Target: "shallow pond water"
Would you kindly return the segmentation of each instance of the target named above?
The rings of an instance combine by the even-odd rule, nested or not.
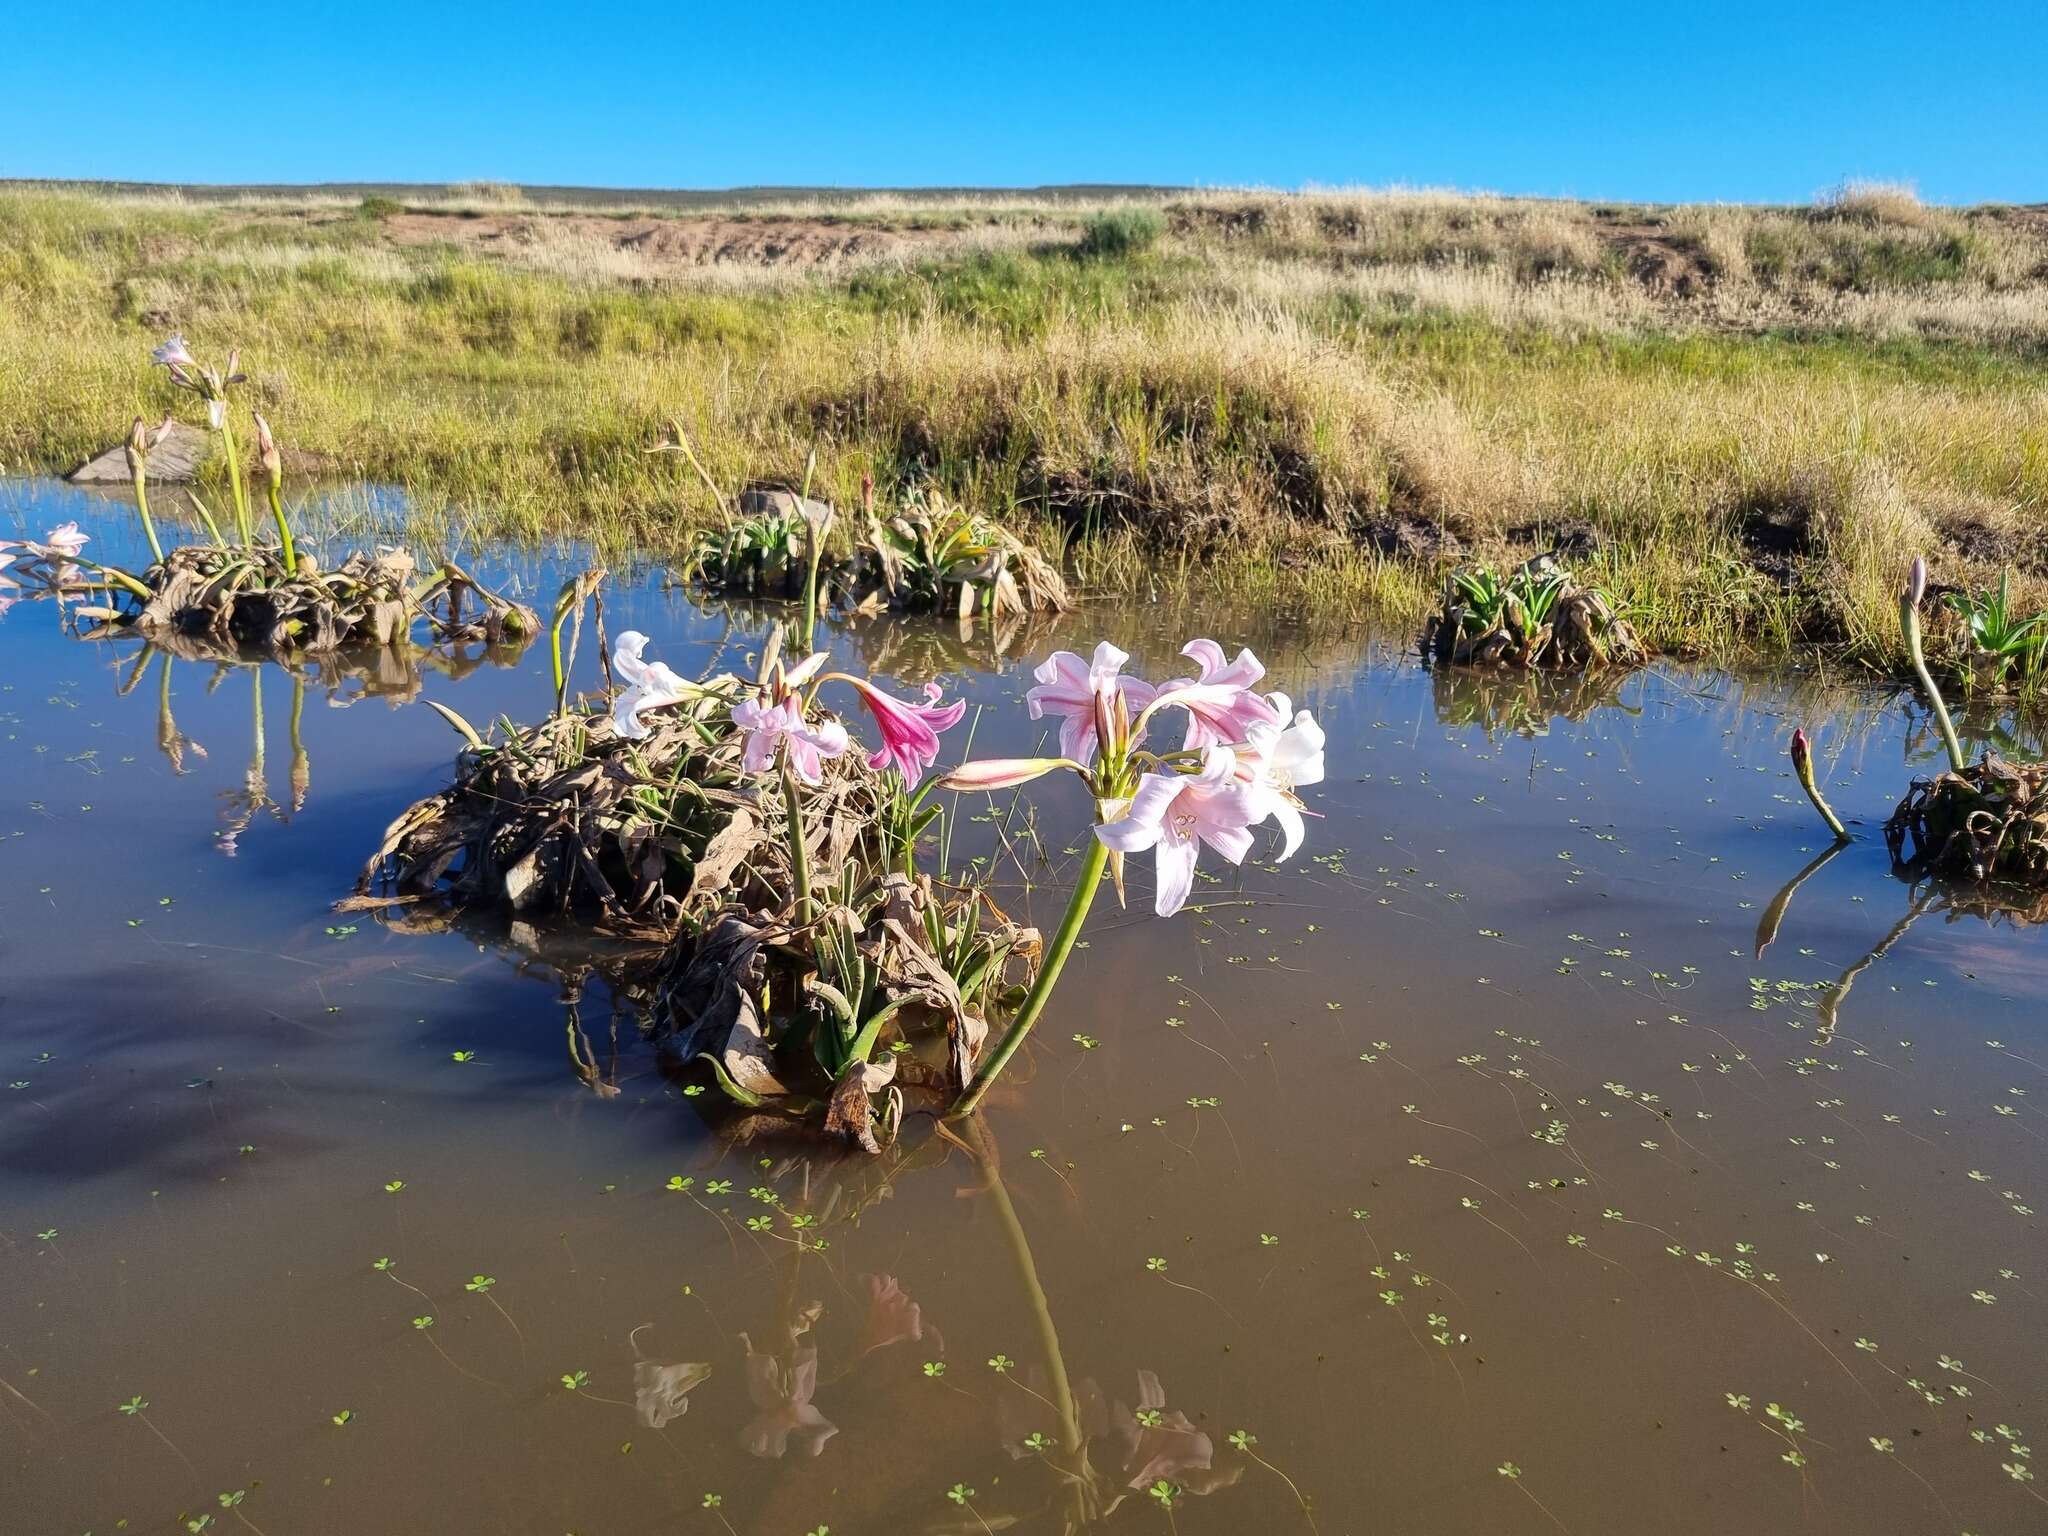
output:
[[[979,704],[977,752],[1031,748],[1017,696],[1047,649],[1114,637],[1159,677],[1191,634],[1250,644],[1330,731],[1330,770],[1299,862],[1222,871],[1175,920],[1103,901],[1050,1014],[975,1126],[944,1134],[922,1119],[877,1163],[719,1136],[697,1085],[646,1047],[611,983],[633,957],[563,930],[333,913],[389,818],[445,779],[455,739],[419,697],[482,719],[546,708],[546,655],[379,669],[212,665],[71,638],[51,602],[20,602],[0,620],[0,1468],[7,1531],[964,1532],[1107,1526],[1180,1532],[2041,1531],[2031,1443],[2048,1377],[2048,1021],[2042,932],[1956,910],[1893,879],[1875,826],[1934,745],[1902,701],[1669,666],[1597,685],[1441,679],[1362,629],[1109,601],[1023,636],[884,622],[834,634],[834,649],[904,683],[939,675]],[[607,612],[686,674],[757,644],[766,621],[618,572]],[[1002,828],[1036,878],[1015,908],[1054,922],[1083,806],[1052,781]],[[76,515],[116,557],[136,544],[116,502],[0,482],[0,538]],[[1859,840],[1774,901],[1826,843],[1783,759],[1793,722],[1818,735],[1823,779]],[[482,550],[476,568],[545,601],[574,559]],[[1084,1436],[1094,1481],[1078,1487],[1049,1452]],[[962,829],[962,857],[997,846],[988,817]]]

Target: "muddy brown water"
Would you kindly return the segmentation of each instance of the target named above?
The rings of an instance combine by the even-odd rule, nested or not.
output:
[[[961,1532],[1109,1527],[1176,1532],[2021,1532],[2048,1529],[2031,1447],[2048,1370],[2048,1033],[2041,931],[1929,907],[1843,990],[1837,980],[1912,911],[1874,827],[1933,744],[1903,701],[1666,666],[1597,688],[1438,679],[1363,630],[1108,602],[1011,645],[926,625],[873,625],[834,648],[905,683],[936,674],[980,704],[977,752],[1031,747],[1017,697],[1046,649],[1111,636],[1160,677],[1193,633],[1249,645],[1330,730],[1329,775],[1297,863],[1205,868],[1197,910],[1155,920],[1142,859],[1129,912],[1102,902],[1053,1009],[977,1126],[951,1140],[924,1119],[879,1163],[720,1137],[694,1081],[647,1048],[611,984],[621,959],[565,931],[338,917],[329,909],[392,814],[443,781],[454,738],[410,693],[483,717],[545,707],[546,658],[373,676],[173,660],[66,636],[52,603],[20,602],[0,621],[0,1498],[8,1532]],[[609,612],[687,672],[759,639],[764,620],[628,576]],[[1797,889],[1759,960],[1758,924],[1825,842],[1782,757],[1792,722],[1817,735],[1830,796],[1860,836]],[[109,554],[134,553],[117,505],[22,481],[0,488],[0,538],[77,514]],[[1078,795],[1050,782],[1005,829],[1058,864],[1081,834]],[[485,549],[477,563],[545,598],[554,562]],[[1037,884],[1015,904],[1050,925],[1066,887],[1027,853]],[[960,826],[959,858],[993,846],[987,813]]]

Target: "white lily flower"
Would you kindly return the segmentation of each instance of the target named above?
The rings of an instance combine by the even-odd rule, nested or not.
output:
[[[629,685],[619,691],[613,700],[611,714],[615,731],[622,739],[641,740],[651,732],[640,717],[643,711],[684,702],[697,688],[661,662],[647,662],[641,658],[649,638],[636,630],[622,633],[614,649],[613,671]]]
[[[1321,782],[1325,774],[1325,733],[1307,709],[1294,713],[1288,695],[1277,692],[1267,695],[1279,721],[1289,721],[1286,725],[1259,723],[1248,728],[1246,745],[1238,760],[1238,773],[1245,782],[1255,824],[1272,817],[1282,829],[1284,841],[1279,860],[1284,861],[1299,849],[1306,833],[1298,789]]]

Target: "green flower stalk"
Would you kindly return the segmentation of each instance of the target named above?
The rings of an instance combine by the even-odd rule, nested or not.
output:
[[[1057,985],[1064,966],[1081,933],[1107,867],[1110,849],[1093,835],[1087,841],[1075,887],[1067,909],[1041,963],[1040,971],[1026,1000],[986,1063],[976,1073],[975,1081],[954,1107],[954,1115],[972,1115],[986,1092],[1031,1032]]]
[[[820,571],[824,549],[834,517],[832,509],[828,504],[820,515],[811,515],[807,499],[804,504],[807,530],[807,570],[804,594],[804,621],[803,646],[807,652],[815,649],[815,634],[818,616]]]
[[[227,420],[224,400],[210,403],[210,419],[217,416],[227,461],[238,538],[245,548],[253,544],[253,532],[248,511],[247,497],[239,462],[234,433]]]
[[[788,840],[798,924],[809,922],[812,912],[812,898],[808,851],[804,831],[801,802],[795,775],[785,751],[780,768],[780,773],[788,831]]]
[[[134,420],[126,455],[132,478],[142,527],[156,563],[162,564],[164,553],[149,510],[146,485],[147,457],[149,451],[169,430],[171,418],[167,416],[161,426],[152,433],[146,426],[143,418],[138,416]]]
[[[1803,729],[1795,729],[1790,746],[1790,755],[1798,778],[1806,794],[1833,834],[1838,845],[1852,840],[1840,819],[1827,803],[1817,784],[1812,764],[1810,747]]]
[[[209,428],[222,434],[236,516],[236,528],[245,547],[253,541],[246,492],[233,432],[228,420],[228,387],[246,382],[246,375],[239,371],[239,351],[231,349],[225,374],[198,362],[181,335],[174,335],[152,352],[152,363],[165,367],[173,385],[206,400]]]
[[[1927,666],[1924,654],[1918,608],[1926,590],[1927,569],[1924,557],[1916,556],[1911,565],[1900,598],[1901,627],[1911,662],[1934,715],[1954,772],[1962,773],[1967,765],[1967,759],[1944,701]]]
[[[268,498],[280,542],[287,577],[297,575],[298,565],[293,535],[281,504],[282,463],[280,453],[266,419],[259,413],[252,413],[257,436],[259,461],[265,474]]]

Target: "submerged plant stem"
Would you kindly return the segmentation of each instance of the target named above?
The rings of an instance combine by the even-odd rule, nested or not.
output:
[[[954,1115],[973,1114],[986,1091],[1030,1033],[1058,981],[1065,962],[1079,936],[1107,865],[1108,849],[1091,831],[1076,886],[1067,910],[1047,952],[1037,978],[1021,1009],[972,1085],[955,1106]]]

